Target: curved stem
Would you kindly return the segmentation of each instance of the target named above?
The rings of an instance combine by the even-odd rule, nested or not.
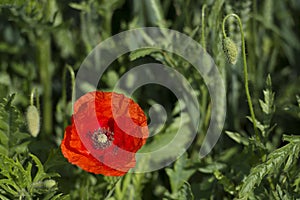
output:
[[[248,82],[248,72],[246,56],[245,47],[245,41],[244,34],[243,30],[242,23],[238,15],[234,14],[229,14],[223,19],[222,28],[223,34],[226,39],[227,36],[225,30],[225,24],[226,20],[230,17],[232,17],[236,18],[238,22],[241,35],[242,45],[243,64],[244,68],[244,73],[245,85],[244,83],[249,108],[253,125],[255,134],[258,141],[260,141],[260,139],[257,128],[255,115],[251,98],[249,90]]]
[[[201,27],[202,25],[201,30],[201,41],[203,49],[206,50],[206,46],[205,35],[205,10],[207,6],[205,3],[202,8],[202,16]]]
[[[30,98],[30,104],[31,106],[34,105],[34,97],[36,90],[34,87],[31,91]]]
[[[38,90],[35,88],[34,87],[31,91],[30,98],[30,104],[31,106],[34,105],[34,96],[36,99],[36,106],[39,111],[40,109],[40,105],[39,101]]]

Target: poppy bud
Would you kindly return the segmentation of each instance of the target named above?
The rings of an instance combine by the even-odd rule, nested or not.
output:
[[[49,189],[55,186],[56,184],[56,182],[54,180],[50,179],[46,180],[43,182],[45,188]]]
[[[30,105],[27,110],[26,117],[27,122],[28,126],[28,129],[30,133],[33,137],[37,137],[38,134],[40,130],[40,117],[39,113],[37,109],[34,105]]]
[[[234,65],[236,64],[238,55],[238,48],[236,44],[233,40],[228,37],[224,37],[226,38],[223,41],[223,49],[226,56],[229,62],[230,63]]]

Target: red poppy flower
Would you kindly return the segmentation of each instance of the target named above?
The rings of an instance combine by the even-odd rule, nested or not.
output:
[[[74,113],[72,117],[72,124],[66,128],[64,138],[61,144],[62,153],[67,158],[69,162],[76,165],[89,172],[97,174],[102,174],[108,176],[122,176],[131,168],[135,167],[135,153],[144,145],[149,134],[147,124],[147,119],[142,109],[132,100],[121,94],[110,92],[103,92],[97,91],[88,93],[83,96],[76,101],[74,107]]]

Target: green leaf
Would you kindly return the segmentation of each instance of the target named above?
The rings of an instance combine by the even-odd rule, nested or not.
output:
[[[223,185],[225,191],[232,195],[235,193],[235,186],[233,182],[227,177],[220,172],[215,170],[214,175],[219,182],[219,183]]]
[[[205,167],[201,167],[197,170],[203,173],[206,173],[211,174],[215,172],[225,168],[226,166],[226,164],[215,162],[214,163],[206,165]]]
[[[44,167],[40,160],[35,156],[36,155],[31,154],[30,155],[36,165],[37,169],[37,172],[33,180],[33,182],[38,182],[43,180],[49,178],[56,176],[59,176],[59,174],[55,173],[47,173],[44,171]]]
[[[184,185],[185,181],[187,181],[195,171],[195,169],[189,169],[187,168],[189,164],[188,161],[187,154],[185,154],[182,156],[175,162],[174,167],[173,169],[169,168],[165,169],[167,174],[168,174],[171,186],[172,192],[175,193]]]
[[[84,1],[80,3],[69,3],[69,5],[70,7],[75,9],[77,10],[86,11],[84,12],[89,12],[89,8],[90,9],[86,2]]]
[[[192,192],[190,184],[188,182],[184,182],[184,183],[178,192],[178,200],[194,200],[194,196]]]
[[[59,148],[55,149],[51,149],[51,150],[45,163],[44,164],[44,169],[47,171],[52,168],[54,167],[58,167],[63,165],[66,164],[65,158],[63,156],[61,152],[61,149]]]
[[[269,74],[266,81],[266,85],[267,87],[263,92],[264,96],[264,100],[259,100],[259,101],[261,108],[266,115],[270,115],[274,113],[275,112],[274,99],[275,94],[276,93],[272,92],[272,87],[271,78]]]
[[[10,199],[0,194],[0,196],[1,200],[10,200]]]
[[[159,164],[164,162],[167,160],[174,160],[176,159],[185,152],[185,148],[188,143],[191,142],[191,138],[193,137],[193,131],[190,125],[190,117],[187,113],[183,112],[182,111],[181,116],[175,118],[173,122],[163,131],[155,135],[155,136],[152,141],[144,146],[143,147],[139,152],[143,153],[144,152],[149,152],[158,150],[158,149],[166,147],[170,142],[171,141],[176,137],[176,141],[177,140],[181,142],[176,144],[171,144],[174,146],[165,149],[164,153],[156,156],[155,160],[151,161],[155,164]],[[142,166],[138,166],[142,168],[148,166],[145,164]],[[180,132],[185,134],[179,134],[178,131],[180,127]],[[174,148],[176,148],[176,152],[174,152]]]
[[[155,52],[161,52],[161,50],[153,48],[143,48],[145,49],[141,49],[131,52],[129,56],[131,62],[132,61],[133,61],[139,58],[143,57],[148,56]]]
[[[162,27],[164,23],[163,20],[163,12],[161,6],[161,1],[157,0],[145,0],[143,1],[142,1],[144,5],[143,5],[146,11],[147,19],[150,24],[156,26]]]
[[[184,183],[180,188],[180,189],[176,191],[177,192],[170,194],[167,190],[164,194],[164,197],[166,197],[162,199],[165,200],[194,200],[194,196],[192,192],[190,184],[188,182],[184,182]]]
[[[250,145],[249,144],[249,142],[248,138],[241,136],[241,134],[236,132],[226,131],[224,132],[232,139],[236,142],[240,144],[242,144],[246,146]]]
[[[30,136],[29,134],[20,132],[20,127],[24,126],[23,119],[22,119],[19,111],[16,107],[12,105],[12,102],[15,96],[15,94],[11,95],[6,99],[4,99],[0,100],[0,148],[2,153],[7,153],[4,155],[9,155],[11,156],[17,153],[24,153],[27,149],[27,147],[29,143]]]
[[[298,135],[283,135],[283,141],[287,141],[291,143],[300,143],[300,136]]]
[[[22,189],[16,185],[14,181],[7,179],[3,179],[1,180],[0,181],[0,187],[6,191],[7,192],[14,196],[17,196],[19,192]]]
[[[20,6],[25,3],[24,2],[23,0],[1,0],[0,5],[0,9],[3,5],[3,7],[6,6]]]
[[[276,186],[276,190],[271,192],[273,193],[271,194],[273,194],[275,199],[278,200],[287,200],[294,199],[289,193],[289,192],[284,189],[281,188],[280,185],[277,184]]]
[[[268,174],[272,174],[278,171],[283,164],[287,161],[286,165],[284,169],[286,172],[290,167],[292,162],[297,160],[299,155],[300,149],[300,141],[299,136],[285,136],[284,139],[290,141],[290,143],[278,149],[277,149],[268,155],[267,161],[252,168],[250,173],[243,181],[243,183],[239,192],[239,197],[242,198],[246,198],[248,197],[250,193],[254,191],[256,185],[259,185],[264,177]],[[289,160],[289,157],[294,155],[296,156],[292,158],[293,160]]]
[[[2,179],[0,179],[0,193],[5,195],[11,199],[19,198],[19,196],[23,196],[27,199],[31,198],[35,199],[35,195],[39,194],[39,195],[43,194],[46,199],[47,195],[50,200],[52,196],[56,195],[57,188],[55,184],[55,181],[50,178],[54,177],[59,175],[55,173],[46,173],[43,168],[43,166],[39,159],[35,155],[29,154],[32,160],[28,162],[22,163],[17,160],[12,159],[4,155],[0,155],[0,174]],[[36,173],[33,182],[32,179],[32,175],[34,175],[34,171],[32,167],[33,165],[32,161],[34,162],[37,168],[37,172]],[[30,160],[29,158],[25,160]],[[45,184],[48,183],[48,185]]]

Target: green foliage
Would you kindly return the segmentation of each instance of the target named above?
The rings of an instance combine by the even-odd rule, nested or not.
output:
[[[179,189],[183,187],[185,183],[185,180],[188,180],[192,175],[195,171],[195,169],[187,169],[187,166],[188,168],[190,164],[188,162],[187,155],[185,154],[179,158],[175,163],[174,165],[174,169],[170,169],[168,168],[167,167],[166,172],[169,177],[171,186],[172,193],[176,193]]]
[[[24,120],[19,110],[12,104],[15,96],[15,93],[7,98],[1,99],[0,106],[0,125],[1,123],[0,132],[1,136],[0,169],[0,195],[1,199],[66,199],[67,197],[62,194],[58,194],[57,191],[58,190],[56,181],[51,178],[59,176],[57,173],[47,173],[44,171],[44,167],[40,160],[34,154],[28,154],[28,146],[31,141],[30,138],[30,134],[21,131],[25,129]]]
[[[0,7],[3,6],[17,6],[15,5],[19,6],[22,5],[23,2],[20,0],[3,0],[2,2],[1,0]]]
[[[30,135],[28,133],[22,132],[22,126],[24,126],[24,120],[19,111],[16,107],[12,105],[12,102],[14,98],[15,94],[12,94],[14,95],[10,95],[7,99],[1,99],[0,102],[0,154],[11,156],[15,155],[17,153],[23,153],[27,151],[27,147],[30,141],[30,139],[29,141]]]
[[[130,53],[129,57],[131,61],[133,61],[139,58],[140,58],[151,55],[151,53],[158,52],[160,52],[160,50],[158,49],[146,48],[148,49],[140,49],[136,51]]]
[[[49,0],[1,0],[0,5],[0,167],[0,199],[103,199],[112,200],[135,199],[259,199],[299,199],[300,189],[299,155],[300,147],[300,90],[299,66],[300,42],[299,33],[300,5],[298,0],[271,1],[273,0],[254,1],[216,0],[192,1],[188,0],[104,0],[100,1],[88,0],[67,1]],[[128,173],[121,178],[90,174],[68,163],[61,153],[59,146],[63,137],[65,127],[69,124],[72,111],[72,104],[74,76],[84,59],[98,43],[115,34],[127,30],[147,26],[153,26],[173,29],[188,35],[201,44],[214,60],[225,81],[227,93],[227,110],[224,132],[211,153],[199,161],[199,150],[203,142],[210,120],[212,102],[203,78],[185,59],[177,55],[154,48],[140,49],[122,56],[113,62],[105,72],[99,84],[101,90],[112,90],[119,79],[133,67],[147,63],[158,63],[169,66],[184,76],[195,90],[199,103],[200,122],[196,138],[187,151],[172,164],[163,169],[143,174]],[[188,124],[191,120],[185,110],[181,113],[178,101],[172,93],[165,88],[155,85],[146,85],[134,91],[134,97],[147,114],[152,104],[164,105],[168,118],[165,124],[152,128],[156,134],[148,139],[147,143],[140,152],[154,151],[167,145],[175,136],[180,138],[179,153],[190,140],[192,132]],[[241,18],[245,38],[250,90],[256,119],[249,118],[248,100],[245,96],[242,59],[239,27],[234,18],[228,18],[225,30],[228,36],[235,44],[231,53],[232,66],[223,54],[222,21],[225,15],[235,13]],[[37,88],[41,98],[40,115],[40,133],[34,138],[28,132],[28,125],[24,117],[29,104],[29,96],[32,88]],[[137,163],[138,167],[145,168],[152,164],[162,163],[172,155],[174,149],[168,148],[165,154],[157,156],[156,163]],[[87,82],[77,86],[85,91],[90,89],[91,85]],[[258,130],[258,138],[254,133],[252,120],[255,120]],[[181,124],[183,134],[176,135]],[[197,58],[200,52],[190,52]],[[169,45],[168,41],[161,41],[163,45]]]
[[[274,126],[271,127],[271,120],[275,112],[275,108],[274,101],[275,94],[272,90],[272,84],[270,75],[268,75],[266,82],[266,88],[263,92],[264,99],[259,101],[260,106],[263,112],[263,122],[260,127],[260,130],[264,138],[267,138],[272,130],[273,130]]]
[[[42,164],[36,156],[30,154],[28,159],[21,162],[18,160],[14,160],[4,155],[0,155],[0,175],[1,179],[0,184],[1,189],[0,192],[2,199],[45,199],[43,200],[52,199],[67,199],[67,196],[63,196],[62,194],[57,194],[57,184],[52,178],[59,175],[55,173],[49,174],[45,173],[44,169]],[[34,170],[33,166],[36,168]]]
[[[266,90],[263,91],[264,99],[265,100],[259,100],[260,105],[262,110],[266,115],[270,115],[274,113],[275,112],[274,101],[274,97],[275,95],[273,91],[272,93],[272,87],[271,78],[269,74],[266,82],[267,86]]]
[[[300,136],[288,136],[284,135],[283,140],[290,142],[290,143],[270,153],[267,158],[267,161],[256,166],[251,169],[251,173],[244,179],[239,192],[239,197],[244,198],[248,197],[254,190],[255,186],[260,184],[263,178],[267,175],[272,175],[277,173],[281,171],[282,166],[285,162],[285,166],[283,166],[283,172],[288,173],[292,165],[292,164],[296,164],[299,156],[300,148]]]
[[[184,182],[184,184],[179,188],[178,188],[177,192],[172,194],[166,193],[166,197],[162,199],[165,200],[170,200],[168,199],[175,200],[194,200],[194,198],[191,188],[190,184],[188,182]]]

